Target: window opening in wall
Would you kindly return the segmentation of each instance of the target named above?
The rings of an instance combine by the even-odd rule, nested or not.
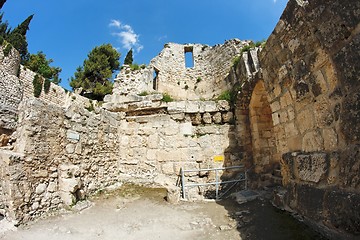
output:
[[[154,67],[153,78],[153,90],[157,90],[158,88],[158,80],[159,70],[155,68]]]
[[[185,48],[184,46],[185,62],[185,67],[188,68],[192,68],[194,67],[194,63],[193,48],[192,46],[186,46]]]

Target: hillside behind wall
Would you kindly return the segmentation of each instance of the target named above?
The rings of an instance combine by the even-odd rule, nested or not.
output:
[[[314,223],[325,228],[330,238],[337,238],[331,232],[344,233],[347,239],[357,239],[360,235],[360,109],[360,64],[360,2],[351,0],[331,1],[309,1],[291,0],[288,4],[281,18],[261,54],[260,60],[263,71],[263,81],[272,113],[273,129],[276,142],[277,155],[282,156],[281,167],[284,185],[287,191],[280,199],[284,207],[299,214]]]

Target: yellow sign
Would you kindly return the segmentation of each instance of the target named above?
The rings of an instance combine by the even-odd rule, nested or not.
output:
[[[224,160],[224,156],[222,155],[217,155],[215,156],[214,157],[214,162],[223,162]]]

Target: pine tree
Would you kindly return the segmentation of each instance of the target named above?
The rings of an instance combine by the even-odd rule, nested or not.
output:
[[[127,54],[125,58],[124,63],[126,65],[132,65],[133,63],[133,53],[132,49],[130,49]]]
[[[105,95],[112,93],[112,75],[119,69],[120,65],[119,61],[120,55],[112,46],[111,44],[106,44],[96,47],[88,54],[88,58],[84,62],[82,67],[78,67],[73,77],[71,77],[70,86],[74,89],[78,88],[82,88],[81,94],[92,99],[98,100],[102,100]]]
[[[0,10],[2,8],[6,1],[7,0],[0,0]]]
[[[29,29],[29,25],[34,15],[30,15],[28,18],[19,25],[4,38],[9,42],[9,43],[13,45],[13,47],[19,51],[23,63],[27,61],[29,57],[29,55],[27,47],[28,45],[26,39],[26,34]]]
[[[23,36],[26,36],[27,31],[29,30],[29,26],[32,19],[34,15],[31,15],[26,19],[11,32],[10,34],[14,34],[17,33]]]

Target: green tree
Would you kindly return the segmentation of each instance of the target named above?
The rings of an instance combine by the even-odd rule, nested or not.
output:
[[[52,59],[47,59],[45,54],[41,51],[36,54],[30,54],[29,59],[24,64],[24,66],[28,68],[34,72],[39,74],[46,79],[47,79],[56,84],[58,84],[62,81],[59,77],[59,75],[62,70],[60,67],[51,67],[50,64],[54,62],[53,61]]]
[[[27,47],[28,45],[26,39],[26,34],[29,29],[29,25],[33,17],[33,15],[31,15],[19,25],[5,37],[5,41],[6,39],[13,47],[19,51],[21,58],[23,63],[28,60],[29,56],[28,50]]]
[[[124,63],[124,64],[128,65],[132,65],[133,63],[133,54],[132,47],[128,52],[125,58]]]
[[[0,10],[2,8],[6,1],[7,0],[0,0]]]
[[[74,89],[78,88],[82,88],[81,94],[92,99],[98,100],[102,100],[105,95],[111,93],[113,85],[112,81],[112,77],[115,71],[119,70],[120,65],[119,61],[120,55],[112,46],[111,44],[105,44],[96,47],[88,54],[88,58],[83,61],[83,66],[78,67],[74,75],[70,80],[70,86]]]

